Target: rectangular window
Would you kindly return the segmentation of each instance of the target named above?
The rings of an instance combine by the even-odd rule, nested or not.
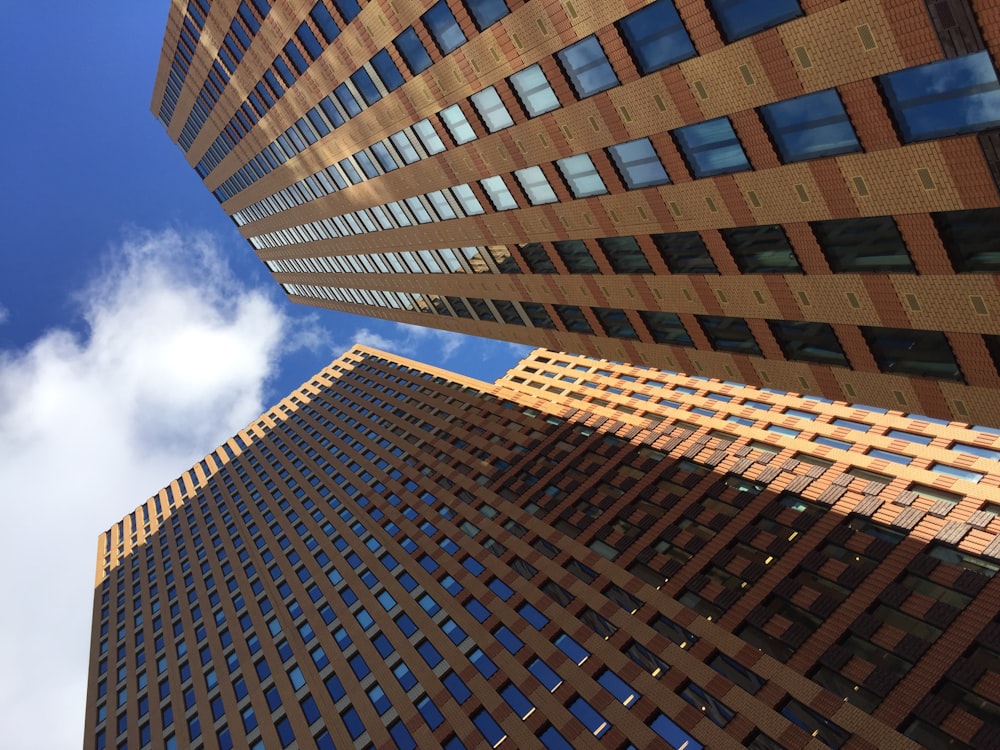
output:
[[[742,273],[803,273],[784,231],[779,224],[719,229],[721,234]]]
[[[642,138],[609,147],[607,150],[620,176],[628,189],[636,189],[669,183],[669,178],[649,138]]]
[[[787,359],[791,360],[815,362],[830,365],[849,367],[849,363],[830,324],[798,321],[768,321],[768,325]]]
[[[599,268],[590,253],[585,243],[581,240],[568,240],[566,241],[558,241],[553,243],[555,250],[566,265],[570,273],[580,273],[595,274],[600,273]]]
[[[639,311],[639,314],[655,342],[684,346],[694,346],[693,341],[676,314],[672,313],[656,311]]]
[[[401,86],[404,81],[400,71],[392,60],[387,50],[383,49],[374,56],[371,60],[372,65],[387,90],[392,91]]]
[[[510,76],[509,80],[528,116],[533,117],[557,109],[561,106],[559,99],[549,84],[547,79],[539,64],[534,64]]]
[[[671,0],[658,0],[621,19],[617,25],[639,71],[643,74],[648,74],[695,56],[696,51],[687,33]]]
[[[555,162],[575,199],[606,194],[608,191],[595,166],[587,154],[581,154],[560,159]]]
[[[601,308],[595,307],[593,310],[605,332],[609,337],[626,339],[631,340],[639,340],[638,334],[635,331],[624,310],[607,308]]]
[[[965,382],[944,332],[936,331],[861,326],[861,331],[881,371],[888,373],[928,377]]]
[[[558,198],[539,166],[532,166],[524,169],[516,170],[514,174],[525,193],[531,205],[540,205],[557,202]]]
[[[843,219],[813,222],[810,226],[832,270],[836,273],[916,273],[911,257],[895,223],[890,216],[867,218]]]
[[[464,0],[464,4],[477,27],[479,31],[482,31],[506,16],[511,12],[503,0]]]
[[[441,0],[426,11],[421,18],[443,55],[449,54],[467,41],[465,36],[445,0]]]
[[[802,15],[802,11],[797,0],[770,0],[766,3],[761,3],[756,0],[709,0],[709,4],[727,42],[732,42],[771,27],[775,26]]]
[[[493,85],[472,95],[470,100],[488,131],[493,133],[511,126],[515,123]]]
[[[484,190],[497,211],[516,209],[518,206],[510,190],[500,176],[495,176],[480,180],[480,184]]]
[[[454,139],[456,144],[461,144],[477,139],[476,133],[466,118],[461,108],[457,103],[439,112],[439,116]]]
[[[402,58],[414,76],[432,65],[432,61],[430,57],[415,31],[411,26],[396,37],[394,45]]]
[[[695,316],[714,349],[722,351],[747,354],[761,356],[761,351],[745,320],[733,317],[699,315]]]
[[[652,270],[641,248],[634,237],[599,238],[597,241],[608,261],[616,273],[627,274],[652,273]]]
[[[597,93],[619,85],[619,80],[596,36],[591,35],[557,53],[557,59],[579,98],[583,99]]]
[[[853,127],[836,90],[829,89],[760,107],[760,112],[781,157],[786,163],[860,151],[861,147]]]
[[[747,170],[752,168],[728,117],[721,117],[715,119],[676,129],[673,134],[692,173],[697,179]]]
[[[884,75],[879,79],[905,143],[944,137],[990,129],[1000,125],[1000,84],[988,51],[984,50],[973,54],[938,61]]]
[[[718,270],[701,237],[698,232],[677,232],[679,233],[655,234],[651,236],[661,256],[671,273],[684,274],[718,274]]]
[[[593,329],[583,313],[580,307],[576,306],[562,305],[557,304],[552,306],[568,331],[577,333],[594,334]]]
[[[995,273],[1000,272],[1000,244],[997,240],[996,228],[1000,226],[1000,209],[996,208],[963,210],[932,213],[931,215],[955,271],[960,273],[971,272]]]

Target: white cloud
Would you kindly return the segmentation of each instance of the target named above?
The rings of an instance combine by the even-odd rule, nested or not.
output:
[[[383,334],[364,327],[356,330],[351,341],[335,345],[333,349],[337,355],[349,348],[354,343],[358,343],[406,357],[413,357],[426,362],[446,362],[462,350],[463,346],[481,341],[481,339],[456,332],[401,323],[395,323]]]
[[[0,325],[6,323],[10,316],[9,310],[4,305],[0,304]]]
[[[108,257],[102,278],[85,289],[78,300],[88,331],[81,337],[68,330],[51,330],[24,350],[0,353],[0,566],[5,571],[0,588],[6,616],[0,620],[0,732],[5,747],[33,750],[79,747],[84,713],[93,589],[93,570],[98,535],[262,411],[265,383],[275,374],[279,356],[291,346],[316,346],[324,338],[315,326],[293,322],[264,291],[247,288],[235,279],[210,237],[186,237],[169,233],[135,233]]]

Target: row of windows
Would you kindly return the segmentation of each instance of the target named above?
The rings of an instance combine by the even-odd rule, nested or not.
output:
[[[178,45],[172,61],[158,117],[165,126],[169,125],[196,49],[210,8],[208,0],[190,0],[181,23],[182,27],[179,34]],[[261,0],[261,5],[266,7],[266,0]]]

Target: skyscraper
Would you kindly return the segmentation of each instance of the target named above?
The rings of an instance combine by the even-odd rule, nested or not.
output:
[[[1000,92],[994,60],[1000,25],[982,3],[803,0],[686,2],[463,0],[415,1],[300,0],[271,8],[267,0],[172,3],[151,109],[293,301],[624,361],[952,419],[1000,424],[1000,342],[997,231],[1000,226]]]
[[[481,748],[801,748],[1000,748],[996,698],[1000,675],[1000,477],[997,433],[539,350],[493,385],[357,346],[105,532],[99,539],[85,748]]]

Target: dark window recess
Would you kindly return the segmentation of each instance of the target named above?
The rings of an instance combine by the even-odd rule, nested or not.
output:
[[[761,355],[761,351],[745,320],[740,318],[720,316],[707,316],[700,315],[695,316],[714,349],[721,351]]]
[[[789,699],[781,711],[782,715],[827,746],[833,748],[839,748],[850,738],[851,734],[820,714],[794,699]]]
[[[881,371],[887,373],[936,378],[964,382],[963,376],[955,359],[947,338],[943,332],[912,329],[901,329],[861,326],[861,331]]]
[[[556,273],[557,270],[545,250],[541,243],[530,243],[516,246],[526,264],[531,272],[541,274]]]
[[[1000,208],[990,208],[933,213],[931,214],[954,269],[958,272],[980,272],[995,273],[1000,272]]]
[[[657,311],[640,311],[639,314],[656,343],[666,343],[684,346],[693,346],[693,341],[676,314]]]
[[[514,306],[510,301],[500,300],[492,300],[494,307],[498,310],[505,323],[524,326],[525,324]]]
[[[801,268],[783,229],[777,225],[729,228],[719,230],[742,273],[803,273]]]
[[[566,305],[553,305],[554,309],[568,331],[572,332],[592,334],[595,333],[579,307]]]
[[[571,273],[590,274],[597,274],[601,272],[585,244],[582,240],[555,241],[553,244],[557,252]]]
[[[811,222],[812,230],[832,270],[837,273],[916,273],[911,257],[895,223],[890,216]]]
[[[510,251],[504,246],[486,247],[501,273],[508,274],[520,274],[521,270]],[[477,268],[475,272],[480,272]]]
[[[454,311],[456,316],[462,318],[471,319],[472,315],[468,308],[460,297],[449,297],[451,296],[445,298]]]
[[[490,310],[483,299],[473,298],[469,298],[468,300],[478,318],[481,320],[491,321],[496,322],[496,318]]]
[[[1000,335],[988,335],[983,335],[984,342],[991,356],[995,368],[1000,375]]]
[[[671,273],[682,274],[718,274],[718,270],[698,232],[680,232],[665,234],[655,234],[651,236],[661,256]]]
[[[543,305],[533,302],[521,302],[521,305],[528,317],[533,327],[547,329],[555,329],[555,325],[548,313],[545,309]]]
[[[637,242],[633,237],[615,237],[611,238],[603,238],[596,240],[616,273],[629,274],[652,273],[652,269]]]
[[[625,312],[619,309],[603,308],[593,308],[593,310],[606,333],[609,337],[634,340],[638,340],[638,335],[629,321]]]
[[[831,326],[825,323],[794,321],[768,321],[771,331],[787,359],[848,367],[849,363]]]

